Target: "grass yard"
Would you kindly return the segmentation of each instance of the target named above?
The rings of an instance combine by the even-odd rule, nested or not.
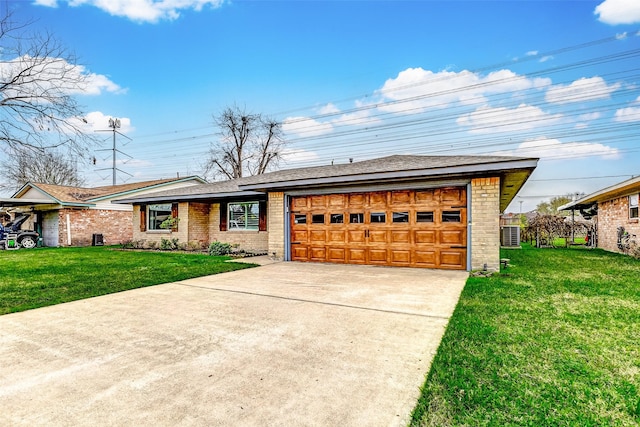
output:
[[[583,248],[537,249],[525,245],[522,250],[503,250],[502,256],[511,259],[511,267],[490,278],[469,278],[437,353],[413,416],[412,426],[640,426],[640,261],[621,255]]]
[[[223,262],[229,257],[213,257],[208,255],[187,253],[113,250],[107,247],[86,247],[82,248],[45,248],[11,251],[0,251],[0,314],[15,312],[137,288],[251,267],[249,264]]]

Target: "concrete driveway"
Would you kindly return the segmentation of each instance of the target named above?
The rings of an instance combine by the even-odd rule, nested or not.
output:
[[[466,280],[467,272],[322,264],[278,263],[261,267],[150,287],[0,317],[0,425],[78,425],[231,426],[405,426],[447,323]]]

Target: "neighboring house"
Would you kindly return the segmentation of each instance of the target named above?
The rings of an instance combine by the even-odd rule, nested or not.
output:
[[[621,251],[618,245],[618,228],[623,227],[628,233],[640,236],[639,209],[640,177],[635,177],[585,196],[580,199],[562,206],[558,210],[577,210],[587,219],[592,217],[596,220],[597,228],[597,246],[606,250],[616,252]]]
[[[110,186],[90,188],[75,187],[36,183],[27,183],[10,198],[0,198],[0,207],[13,212],[28,212],[32,214],[30,221],[22,227],[38,231],[45,246],[84,246],[94,244],[94,235],[101,235],[104,243],[113,244],[131,240],[133,236],[131,217],[132,206],[111,203],[115,198],[144,195],[156,191],[183,188],[207,182],[198,177],[187,177],[185,178],[166,179]]]
[[[204,242],[219,241],[238,245],[247,250],[267,251],[270,256],[286,260],[455,269],[499,269],[499,217],[536,167],[538,159],[488,156],[404,156],[398,155],[353,163],[284,170],[256,176],[140,196],[128,197],[118,201],[134,205],[134,239],[158,241],[169,236],[184,242]],[[177,214],[179,221],[175,230],[159,229],[159,220]]]

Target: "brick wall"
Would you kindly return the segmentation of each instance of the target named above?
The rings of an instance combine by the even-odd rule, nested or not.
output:
[[[284,227],[285,226],[284,219],[285,208],[284,205],[284,192],[270,192],[268,195],[268,212],[267,217],[269,234],[268,247],[268,254],[278,259],[284,259],[285,248]]]
[[[620,252],[617,246],[617,227],[622,226],[628,232],[637,235],[636,242],[640,236],[640,224],[638,219],[629,219],[629,211],[628,196],[624,196],[619,198],[604,202],[598,204],[598,213],[597,217],[598,225],[598,247],[602,248],[609,251]]]
[[[67,228],[67,214],[69,217],[71,236],[71,246],[90,246],[92,243],[92,236],[94,233],[103,235],[105,245],[118,244],[132,239],[133,234],[132,229],[131,212],[94,209],[63,209],[58,212],[59,218],[58,226],[59,230],[59,245],[64,246],[69,246]]]
[[[210,243],[209,234],[209,226],[210,204],[204,203],[189,203],[188,208],[189,215],[188,224],[188,239],[193,242],[197,241],[202,245],[207,245]]]
[[[472,235],[471,242],[471,270],[482,270],[486,266],[489,271],[499,271],[500,249],[500,233],[499,227],[500,209],[499,205],[500,187],[500,180],[498,176],[489,178],[477,178],[471,180],[471,212],[472,222],[471,231]]]
[[[266,251],[268,247],[268,242],[269,232],[261,231],[246,231],[242,230],[220,231],[219,227],[220,221],[220,203],[215,203],[210,205],[209,218],[209,237],[211,242],[215,241],[219,241],[223,243],[229,243],[233,245],[238,245],[239,249],[251,251]]]

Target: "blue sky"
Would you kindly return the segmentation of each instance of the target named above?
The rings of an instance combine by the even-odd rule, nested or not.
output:
[[[539,201],[574,192],[590,192],[640,174],[640,4],[637,0],[557,1],[396,1],[50,0],[22,1],[11,3],[19,18],[35,19],[34,28],[50,31],[75,53],[94,83],[92,92],[78,97],[93,129],[107,129],[108,117],[121,118],[123,132],[133,140],[119,139],[119,148],[133,157],[118,167],[134,176],[119,174],[118,183],[199,173],[210,143],[217,139],[212,117],[226,107],[237,105],[283,122],[289,144],[284,167],[310,166],[399,154],[499,154],[540,157],[539,167],[507,211],[531,210]],[[90,185],[110,185],[111,176],[109,152],[97,152],[97,164],[81,166]],[[109,134],[105,134],[105,148],[110,148]]]

